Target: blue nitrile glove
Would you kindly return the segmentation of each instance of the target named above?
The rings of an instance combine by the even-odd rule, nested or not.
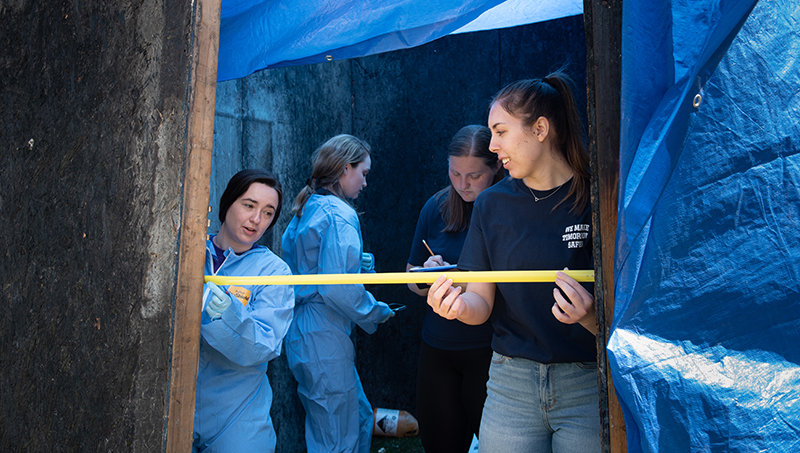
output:
[[[378,323],[381,324],[386,322],[390,319],[396,315],[396,311],[391,307],[391,304],[387,304],[385,305],[389,306],[390,310],[386,317],[381,321]]]
[[[370,272],[374,272],[374,256],[372,253],[368,253],[364,252],[366,253],[362,253],[361,268],[361,273]]]
[[[211,290],[211,294],[210,299],[206,307],[206,311],[212,320],[215,319],[220,318],[222,313],[231,305],[231,296],[222,290],[215,284],[211,282],[208,282],[209,289]]]

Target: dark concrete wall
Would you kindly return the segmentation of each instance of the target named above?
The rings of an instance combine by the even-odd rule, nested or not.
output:
[[[169,365],[171,316],[174,292],[186,119],[192,3],[157,0],[130,2],[102,0],[44,2],[19,0],[0,5],[0,147],[0,270],[0,451],[154,452],[163,450]]]
[[[221,83],[218,87],[211,202],[215,207],[228,179],[238,170],[252,165],[270,167],[280,176],[287,193],[283,217],[264,243],[280,254],[280,236],[290,219],[291,202],[310,174],[310,156],[316,146],[337,133],[351,133],[368,141],[373,149],[373,163],[367,188],[357,202],[361,215],[365,250],[375,253],[377,272],[404,272],[419,210],[430,195],[448,183],[446,148],[452,135],[465,124],[486,124],[488,101],[502,86],[519,78],[540,77],[564,64],[576,82],[580,112],[585,112],[585,75],[586,55],[582,16],[574,17],[516,28],[450,36],[417,48],[357,59],[263,71],[240,80]],[[354,336],[358,352],[358,369],[372,406],[403,409],[415,413],[415,372],[425,302],[402,285],[370,286],[379,301],[405,303],[409,308],[368,336],[359,330]],[[279,436],[278,449],[284,452],[303,451],[303,410],[295,394],[296,387],[283,356],[270,363],[269,377],[276,395],[272,410]],[[216,231],[220,222],[212,212],[210,231]]]

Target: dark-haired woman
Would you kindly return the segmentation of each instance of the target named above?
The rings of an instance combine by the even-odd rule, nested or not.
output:
[[[378,325],[395,315],[388,305],[378,301],[360,284],[347,285],[296,285],[295,321],[291,326],[286,342],[287,358],[292,372],[298,383],[298,395],[306,412],[305,435],[308,452],[348,452],[369,453],[372,438],[373,412],[362,387],[355,365],[355,349],[350,336],[356,324],[369,334],[376,331]],[[296,275],[358,273],[370,266],[363,266],[363,246],[358,215],[350,204],[366,186],[366,177],[371,168],[370,148],[365,142],[351,135],[343,134],[329,139],[314,152],[311,178],[295,200],[294,215],[282,237],[283,257]]]
[[[448,320],[436,314],[429,306],[424,319],[417,375],[417,415],[423,447],[427,453],[464,453],[469,449],[473,436],[479,433],[481,414],[486,396],[486,384],[492,352],[491,341],[493,332],[490,322],[472,327],[457,320]],[[448,150],[448,156],[450,185],[433,195],[425,204],[420,212],[406,270],[419,266],[430,267],[457,263],[468,231],[474,201],[485,190],[504,176],[496,155],[488,150],[492,132],[485,126],[472,125],[461,128],[452,138]],[[427,289],[410,283],[409,289],[424,297],[427,293]],[[424,240],[435,255],[431,256],[423,241]]]
[[[293,315],[294,295],[292,286],[237,285],[228,286],[206,283],[204,290],[194,430],[193,452],[274,452],[276,443],[276,435],[269,415],[272,399],[272,392],[266,374],[268,362],[278,356]],[[268,248],[255,244],[276,222],[281,211],[282,189],[278,180],[270,173],[262,170],[243,170],[231,178],[220,200],[219,218],[222,223],[219,232],[208,240],[205,269],[207,275],[246,276],[291,275],[289,267]]]
[[[477,325],[491,318],[495,333],[492,343],[493,355],[481,424],[479,448],[481,452],[600,452],[600,426],[596,366],[596,317],[590,284],[587,289],[560,271],[554,285],[541,283],[469,283],[465,292],[441,275],[428,292],[428,302],[441,316]],[[515,82],[501,90],[492,101],[488,121],[492,134],[491,148],[511,176],[486,190],[475,204],[471,225],[458,265],[461,270],[527,270],[592,269],[591,207],[589,190],[588,155],[583,144],[580,124],[566,75],[556,73],[544,78]]]

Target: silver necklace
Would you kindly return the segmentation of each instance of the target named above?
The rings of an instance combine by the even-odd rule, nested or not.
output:
[[[549,198],[555,194],[566,182],[566,181],[552,191],[551,193],[546,196],[542,197],[537,197],[533,191],[530,187],[528,187],[531,194],[534,198],[536,203],[537,202]]]

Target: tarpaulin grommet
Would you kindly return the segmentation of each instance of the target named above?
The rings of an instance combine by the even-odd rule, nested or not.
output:
[[[696,94],[693,100],[692,104],[694,108],[699,108],[699,107],[701,104],[702,100],[702,96],[698,93],[699,94]]]
[[[331,61],[333,60],[333,56],[331,55],[326,55],[326,57],[325,57],[327,61]]]

